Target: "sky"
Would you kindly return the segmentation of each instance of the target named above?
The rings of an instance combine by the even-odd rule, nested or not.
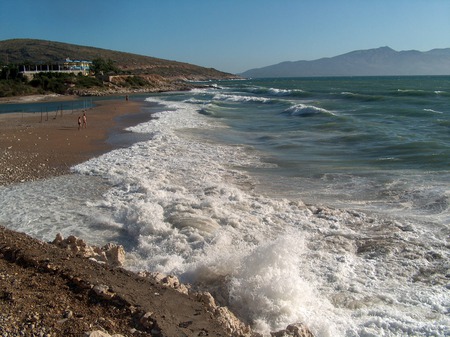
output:
[[[127,52],[189,63],[233,73],[240,73],[250,69],[272,65],[285,61],[312,60],[324,57],[332,57],[355,50],[368,49],[388,46],[398,51],[411,50],[427,51],[436,48],[450,48],[450,0],[74,0],[0,0],[0,40],[19,38],[30,38],[62,42]]]

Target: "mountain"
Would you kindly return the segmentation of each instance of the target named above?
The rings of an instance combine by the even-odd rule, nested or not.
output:
[[[246,71],[240,75],[247,78],[278,77],[304,77],[327,76],[378,76],[401,75],[450,75],[450,48],[444,49],[434,49],[427,52],[422,52],[413,50],[409,51],[396,51],[388,47],[381,47],[374,49],[353,51],[345,54],[329,58],[322,58],[317,60],[309,61],[283,62],[278,64]]]
[[[236,76],[210,68],[206,68],[190,64],[123,52],[58,42],[32,39],[14,39],[8,40],[0,41],[0,64],[41,64],[61,62],[67,58],[82,60],[92,60],[97,58],[101,58],[106,60],[111,59],[118,68],[134,75],[158,75],[167,78],[177,78],[191,80],[204,80],[215,79],[236,78]]]

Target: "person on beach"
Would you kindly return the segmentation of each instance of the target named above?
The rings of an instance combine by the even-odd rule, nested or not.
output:
[[[83,113],[83,128],[87,128],[87,118],[85,113]]]
[[[78,116],[78,130],[80,130],[81,126],[81,122],[82,124],[81,120],[81,116]]]

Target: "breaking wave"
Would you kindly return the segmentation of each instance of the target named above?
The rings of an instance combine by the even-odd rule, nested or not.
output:
[[[285,110],[284,111],[283,113],[286,113],[292,116],[306,117],[311,116],[322,114],[331,115],[335,116],[336,115],[332,112],[323,108],[316,107],[312,105],[308,105],[300,103],[292,106]]]

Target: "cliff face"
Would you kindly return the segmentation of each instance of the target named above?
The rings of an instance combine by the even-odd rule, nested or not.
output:
[[[237,76],[210,68],[206,68],[191,64],[167,60],[146,56],[92,47],[76,45],[58,42],[32,39],[14,39],[10,40],[0,41],[0,64],[40,64],[61,62],[67,58],[83,60],[92,60],[98,58],[111,59],[119,69],[133,75],[141,75],[148,74],[157,75],[168,78],[181,78],[193,80],[228,79],[237,78]]]

